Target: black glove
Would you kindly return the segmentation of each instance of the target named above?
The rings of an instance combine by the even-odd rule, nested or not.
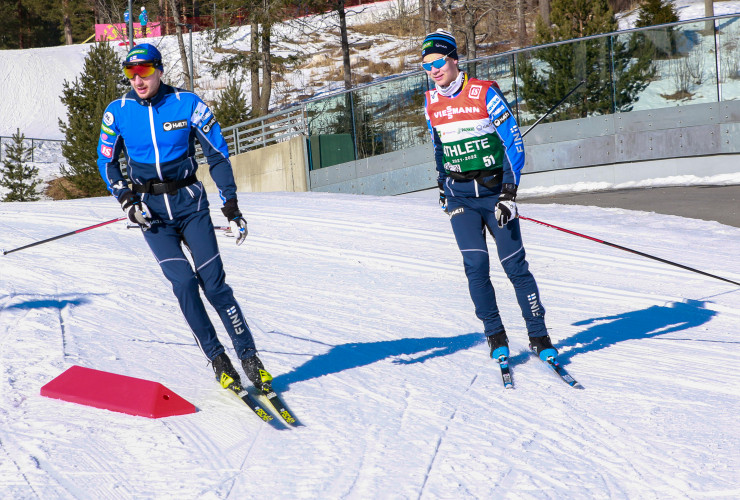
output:
[[[497,220],[499,228],[503,228],[510,220],[517,218],[518,214],[517,207],[515,202],[517,189],[517,185],[506,183],[502,185],[502,189],[495,207],[495,216]]]
[[[118,200],[121,205],[122,209],[127,215],[129,220],[134,223],[145,229],[151,228],[150,220],[151,214],[146,204],[142,202],[139,195],[131,191],[126,191],[119,196]]]
[[[438,182],[439,194],[439,203],[444,211],[446,211],[447,207],[447,202],[445,193],[444,189],[444,185],[443,181],[439,180]]]
[[[243,217],[238,207],[238,203],[236,198],[231,199],[226,201],[221,209],[224,216],[228,219],[232,233],[236,238],[236,244],[241,245],[244,241],[248,233],[247,222]]]

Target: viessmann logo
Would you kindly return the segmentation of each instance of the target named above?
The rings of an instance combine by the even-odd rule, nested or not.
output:
[[[163,123],[163,127],[164,131],[169,131],[182,129],[186,127],[187,127],[187,120],[181,120],[179,121],[169,122],[165,122]]]
[[[476,106],[456,107],[451,106],[447,106],[447,108],[443,110],[434,112],[434,118],[445,118],[452,119],[454,115],[459,114],[467,114],[478,113],[482,110]]]

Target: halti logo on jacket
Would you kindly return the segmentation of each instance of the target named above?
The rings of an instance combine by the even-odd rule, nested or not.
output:
[[[202,127],[202,129],[204,133],[208,133],[216,120],[215,117],[216,116],[212,116],[210,120],[207,124]]]
[[[170,122],[165,122],[163,123],[163,127],[164,131],[168,131],[181,129],[187,127],[187,120],[182,120],[178,121]]]
[[[446,117],[451,120],[455,114],[467,114],[478,113],[480,112],[480,108],[476,106],[472,106],[458,107],[449,106],[444,110],[435,112],[434,115],[435,118],[441,118]]]
[[[493,121],[495,127],[497,127],[497,128],[503,123],[511,116],[509,112],[507,110],[505,113],[498,118]]]

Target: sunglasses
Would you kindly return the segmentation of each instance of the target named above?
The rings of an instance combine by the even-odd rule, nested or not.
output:
[[[425,62],[421,63],[422,68],[427,71],[432,71],[433,68],[437,69],[441,69],[445,65],[447,60],[449,56],[454,50],[440,58],[430,62]]]
[[[139,75],[142,79],[152,75],[156,69],[155,64],[151,63],[141,63],[131,66],[124,66],[123,69],[124,75],[129,79],[134,79],[135,75]]]

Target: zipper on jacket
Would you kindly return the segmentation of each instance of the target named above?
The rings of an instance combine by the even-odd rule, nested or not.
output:
[[[159,150],[158,149],[154,123],[153,108],[151,101],[148,102],[150,128],[155,157],[155,164],[158,176],[160,181],[164,181],[161,170]],[[168,194],[164,192],[163,196],[170,221],[174,218],[171,211]]]

